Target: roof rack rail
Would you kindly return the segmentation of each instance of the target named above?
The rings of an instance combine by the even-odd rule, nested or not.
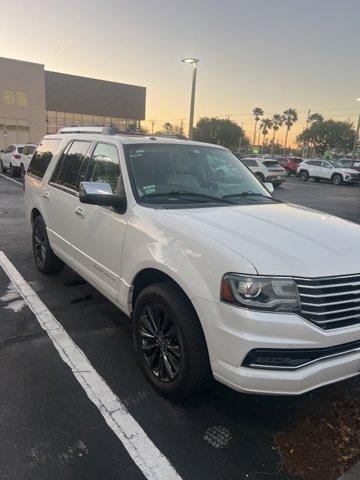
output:
[[[115,135],[116,133],[112,128],[108,127],[89,127],[79,126],[76,126],[72,127],[66,127],[62,128],[57,131],[57,134],[71,134],[69,133],[76,134],[96,134],[111,135]]]

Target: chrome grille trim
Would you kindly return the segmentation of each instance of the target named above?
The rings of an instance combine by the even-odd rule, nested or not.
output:
[[[360,324],[360,274],[349,275],[330,277],[304,278],[294,278],[298,291],[300,299],[300,314],[306,319],[324,329],[331,329]]]

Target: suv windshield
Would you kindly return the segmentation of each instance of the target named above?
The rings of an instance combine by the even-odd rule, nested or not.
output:
[[[130,176],[135,196],[142,203],[166,203],[170,200],[185,203],[197,201],[202,203],[218,201],[220,203],[233,203],[249,198],[253,201],[264,199],[273,200],[269,193],[249,170],[232,154],[227,150],[215,147],[173,144],[162,144],[154,145],[145,144],[133,146],[129,144],[126,149]]]

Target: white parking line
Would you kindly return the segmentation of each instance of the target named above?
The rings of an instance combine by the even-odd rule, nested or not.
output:
[[[141,427],[128,411],[124,405],[93,367],[81,349],[77,346],[54,316],[2,251],[0,251],[0,265],[35,315],[40,325],[46,332],[64,362],[69,366],[77,380],[85,391],[90,400],[96,405],[108,425],[123,444],[132,459],[148,480],[181,480],[181,478],[167,459],[152,442]]]
[[[5,175],[0,173],[0,176],[6,179],[22,186],[23,186],[23,183],[13,179],[13,178],[8,177]]]

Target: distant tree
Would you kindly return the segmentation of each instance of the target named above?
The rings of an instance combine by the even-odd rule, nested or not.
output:
[[[324,121],[324,117],[320,114],[318,113],[314,113],[309,116],[309,122],[312,123],[320,123]]]
[[[173,133],[173,128],[174,128],[172,124],[170,122],[166,122],[165,124],[164,122],[163,128],[164,132],[170,134],[168,133]]]
[[[284,116],[284,123],[286,127],[286,133],[284,145],[284,153],[286,153],[287,144],[288,136],[290,130],[293,125],[298,119],[298,118],[296,110],[292,108],[289,108],[283,112]]]
[[[313,148],[318,154],[323,155],[328,150],[332,150],[340,154],[345,154],[351,151],[355,137],[355,130],[353,124],[348,121],[337,121],[330,119],[312,123],[311,125],[298,135],[296,139],[299,146],[307,145]]]
[[[275,145],[275,139],[276,133],[282,125],[284,121],[285,120],[283,115],[279,114],[274,114],[272,118],[272,123],[273,135],[271,143],[271,154],[273,154]]]
[[[256,137],[257,124],[260,119],[260,117],[264,115],[264,113],[263,109],[259,107],[255,107],[253,110],[253,114],[255,119],[254,133],[253,140],[253,145],[255,145]]]
[[[262,147],[264,148],[265,144],[265,139],[269,132],[269,128],[270,130],[272,127],[272,120],[268,118],[266,118],[261,120],[260,128],[262,133],[263,137]]]
[[[224,119],[203,117],[198,122],[194,130],[194,140],[221,145],[234,151],[238,148],[241,138],[241,145],[245,146],[249,145],[249,142],[242,127],[236,123],[228,119]]]

